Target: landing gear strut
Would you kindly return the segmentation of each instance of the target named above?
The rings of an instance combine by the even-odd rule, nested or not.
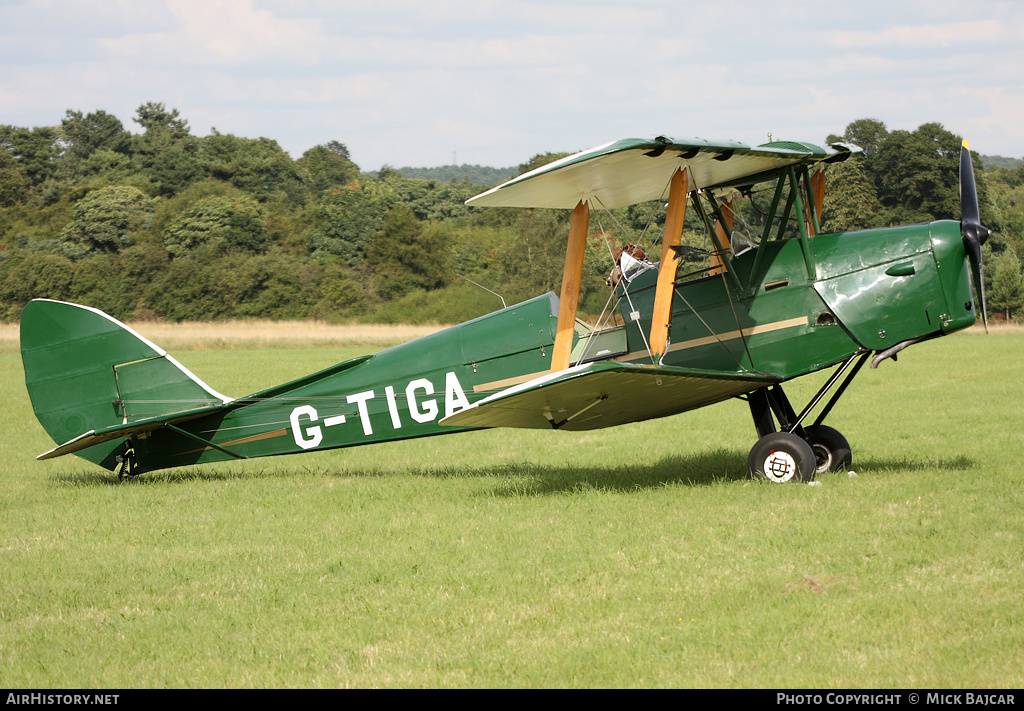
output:
[[[118,478],[122,480],[136,476],[142,473],[142,469],[137,458],[132,442],[129,440],[127,448],[124,453],[116,458],[120,465],[118,472]]]
[[[779,384],[749,393],[747,398],[756,429],[760,437],[748,456],[748,475],[753,479],[780,483],[792,481],[811,482],[817,474],[851,468],[852,455],[849,443],[841,433],[821,423],[871,354],[863,350],[852,355],[842,364],[798,416]],[[803,423],[810,412],[839,380],[852,364],[853,368],[825,406],[812,425],[804,427]]]

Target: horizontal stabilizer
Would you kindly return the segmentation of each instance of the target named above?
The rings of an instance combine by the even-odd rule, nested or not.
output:
[[[732,373],[666,366],[658,367],[605,362],[597,362],[577,366],[543,376],[494,394],[442,420],[440,424],[463,427],[511,427],[540,429],[591,430],[675,414],[717,402],[779,382],[780,378],[764,373]]]
[[[144,434],[165,427],[183,422],[220,410],[232,407],[232,403],[228,403],[175,413],[172,418],[167,416],[134,422],[130,424],[114,425],[98,430],[91,430],[37,456],[38,460],[50,459],[78,452],[93,446],[114,440]]]

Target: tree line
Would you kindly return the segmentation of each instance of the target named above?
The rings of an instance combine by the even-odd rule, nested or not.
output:
[[[568,215],[558,210],[470,209],[463,202],[489,186],[475,181],[502,180],[565,154],[538,154],[512,171],[473,166],[431,173],[387,168],[371,174],[362,172],[339,140],[316,146],[294,160],[270,138],[242,138],[212,130],[207,137],[194,137],[186,119],[160,102],[140,105],[133,120],[141,130],[133,134],[111,113],[68,110],[59,125],[30,128],[0,125],[0,320],[16,320],[28,299],[45,297],[86,303],[122,319],[206,320],[232,318],[305,318],[456,322],[499,308],[498,293],[508,304],[559,287]],[[890,131],[878,120],[862,119],[828,141],[843,140],[863,146],[863,156],[831,167],[823,228],[855,229],[960,216],[955,166],[961,140],[935,123],[910,131]],[[991,309],[1012,318],[1024,305],[1019,256],[1024,245],[1024,167],[982,169],[978,167],[984,222],[996,232],[985,248]],[[605,282],[613,245],[657,234],[665,219],[657,204],[628,207],[591,224],[605,233],[593,236],[587,253],[581,309],[598,313],[609,296]],[[687,223],[688,241],[706,240],[701,223]],[[452,175],[448,180],[411,176]]]

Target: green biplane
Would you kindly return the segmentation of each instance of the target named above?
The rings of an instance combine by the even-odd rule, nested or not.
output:
[[[778,142],[752,147],[741,143],[662,138],[621,140],[558,160],[470,199],[468,205],[572,210],[561,295],[550,293],[379,353],[353,359],[294,381],[237,399],[218,394],[161,349],[110,316],[86,306],[41,299],[27,304],[21,320],[21,345],[27,385],[37,418],[58,446],[38,456],[45,459],[73,453],[125,477],[151,470],[223,460],[296,453],[492,427],[587,430],[671,415],[736,397],[746,399],[759,438],[748,456],[749,475],[772,482],[811,481],[816,473],[850,467],[853,456],[844,436],[822,423],[858,371],[872,355],[874,366],[912,344],[966,328],[985,314],[981,249],[989,232],[981,225],[970,152],[964,143],[960,160],[962,220],[841,233],[822,233],[819,225],[827,166],[860,151],[856,146]],[[576,318],[591,212],[649,202],[667,207],[657,263],[632,244],[616,251],[612,285],[615,319],[591,328]],[[782,390],[785,382],[827,368],[836,370],[799,414]],[[694,249],[680,243],[687,206],[697,214],[709,238],[704,261],[687,273]],[[737,219],[741,199],[761,199],[760,220]]]

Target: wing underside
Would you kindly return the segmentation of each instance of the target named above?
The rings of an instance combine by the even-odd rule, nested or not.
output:
[[[571,209],[582,199],[608,209],[612,209],[650,200],[666,199],[669,181],[677,169],[686,167],[692,176],[691,187],[728,192],[737,187],[776,177],[779,172],[789,167],[842,160],[861,149],[844,143],[825,148],[804,143],[778,142],[755,147],[732,141],[713,142],[695,138],[682,140],[661,137],[654,139],[627,139],[584,151],[551,163],[498,186],[467,201],[471,206],[537,207]]]
[[[591,430],[670,415],[702,407],[779,382],[779,377],[761,373],[728,373],[662,366],[655,367],[603,362],[586,364],[550,374],[494,394],[442,420],[440,424],[464,427],[510,427],[540,429]]]

